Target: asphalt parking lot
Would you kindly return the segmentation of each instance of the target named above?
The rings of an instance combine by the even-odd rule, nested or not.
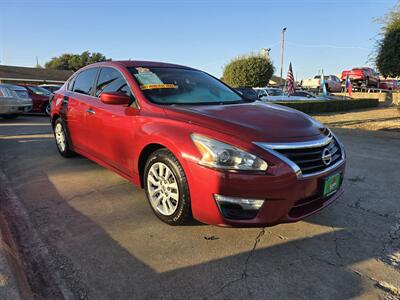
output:
[[[0,120],[0,157],[1,211],[12,225],[12,230],[19,246],[33,291],[41,298],[98,299],[225,299],[251,298],[256,299],[397,299],[400,295],[400,161],[399,157],[400,137],[399,133],[338,129],[334,130],[345,145],[348,158],[344,197],[323,211],[301,222],[266,228],[241,229],[216,227],[197,223],[188,226],[172,227],[160,222],[153,214],[147,203],[144,192],[112,172],[82,157],[65,159],[58,154],[47,117],[23,116],[15,120]]]

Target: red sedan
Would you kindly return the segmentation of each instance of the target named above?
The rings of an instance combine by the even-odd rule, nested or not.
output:
[[[277,105],[263,103],[246,98],[217,79],[201,71],[178,65],[139,61],[113,61],[93,64],[76,72],[55,95],[51,104],[51,115],[57,147],[62,156],[69,157],[78,153],[114,171],[135,184],[145,189],[150,206],[158,218],[171,225],[183,224],[193,218],[209,224],[229,226],[261,226],[296,221],[310,215],[332,203],[344,192],[342,184],[345,167],[345,154],[343,146],[330,130],[303,113]]]
[[[50,101],[49,101],[52,94],[50,91],[39,86],[33,85],[21,85],[26,88],[29,94],[29,95],[32,99],[33,104],[31,112],[39,113],[43,113],[47,115],[50,115]]]

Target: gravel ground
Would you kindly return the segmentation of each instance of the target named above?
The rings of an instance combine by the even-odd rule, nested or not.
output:
[[[400,132],[400,111],[395,107],[382,107],[359,111],[353,111],[341,113],[315,115],[316,119],[325,124],[331,127],[349,128],[378,131],[387,131]]]

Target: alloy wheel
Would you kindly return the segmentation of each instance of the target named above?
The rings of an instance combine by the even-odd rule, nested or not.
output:
[[[58,147],[61,152],[64,152],[66,148],[66,138],[65,133],[63,127],[61,123],[57,123],[54,130],[55,134],[56,142]]]
[[[175,176],[171,169],[165,164],[161,162],[157,162],[152,165],[148,173],[147,180],[147,187],[151,205],[156,210],[160,213],[165,216],[169,216],[173,214],[177,209],[179,201],[179,191],[177,181]]]

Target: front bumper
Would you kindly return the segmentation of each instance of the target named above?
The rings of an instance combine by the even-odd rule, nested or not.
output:
[[[342,183],[336,192],[328,197],[322,198],[324,178],[340,172],[343,177],[345,170],[345,162],[326,172],[318,175],[305,178],[298,178],[294,172],[289,171],[283,173],[279,176],[273,176],[266,174],[251,174],[222,172],[201,166],[192,161],[188,165],[190,175],[188,176],[193,216],[200,221],[209,224],[224,226],[241,226],[245,227],[260,226],[270,226],[282,223],[298,221],[322,209],[337,200],[343,193]],[[265,199],[264,204],[253,219],[233,219],[224,217],[214,198],[215,194],[233,197],[238,197],[258,199]]]

